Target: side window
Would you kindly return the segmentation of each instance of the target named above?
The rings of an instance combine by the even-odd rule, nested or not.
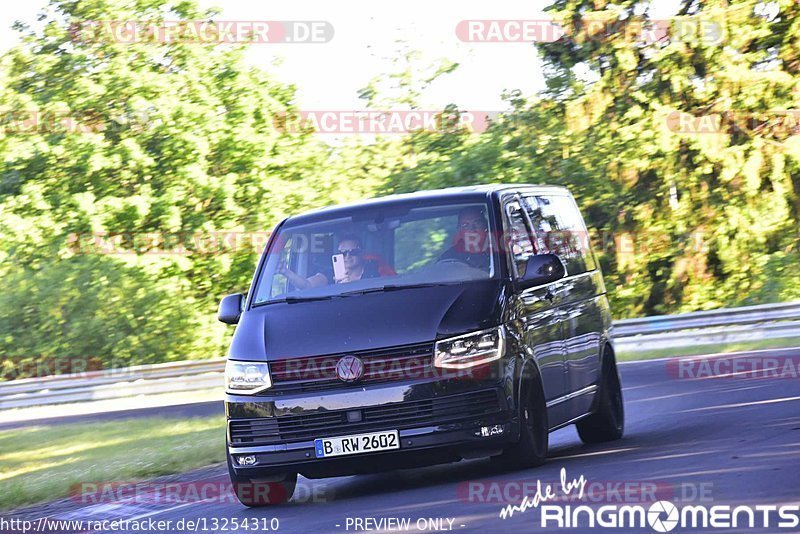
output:
[[[267,268],[274,272],[270,285],[259,291],[256,302],[261,302],[296,290],[295,285],[276,267],[280,264],[302,277],[306,278],[321,272],[329,280],[333,278],[330,260],[332,253],[333,235],[330,231],[310,234],[300,233],[286,235],[284,245],[269,257]],[[267,295],[261,294],[268,291]]]
[[[506,223],[508,234],[506,240],[508,253],[510,254],[516,276],[520,277],[524,276],[526,263],[529,258],[534,254],[534,248],[531,237],[523,211],[518,202],[512,202],[506,205]]]
[[[576,205],[570,197],[559,195],[539,195],[524,197],[525,206],[533,225],[534,239],[534,245],[537,253],[552,253],[557,255],[565,262],[568,275],[578,274],[596,269],[595,263],[589,243],[588,233]]]
[[[276,274],[272,279],[271,287],[269,289],[269,294],[265,295],[260,295],[256,298],[257,303],[287,292],[289,288],[289,283],[287,278],[283,275]],[[288,267],[297,267],[293,265],[290,266],[291,254],[294,239],[290,238],[285,242],[283,247],[277,257],[269,257],[267,262],[284,264]],[[272,266],[273,271],[276,268]]]

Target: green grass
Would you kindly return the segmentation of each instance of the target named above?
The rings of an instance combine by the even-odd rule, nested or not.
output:
[[[86,482],[131,481],[180,472],[224,461],[224,418],[218,417],[179,420],[154,418],[99,423],[40,426],[0,431],[0,511],[38,502],[52,500],[69,495],[71,485]]]
[[[790,337],[786,338],[765,339],[750,341],[690,346],[678,348],[670,348],[631,352],[617,351],[617,360],[622,361],[630,361],[670,357],[692,356],[708,354],[768,349],[773,349],[800,346],[800,337]]]

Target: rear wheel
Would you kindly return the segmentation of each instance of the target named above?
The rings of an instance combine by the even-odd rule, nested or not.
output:
[[[607,345],[604,357],[602,377],[598,397],[597,407],[594,413],[576,423],[578,433],[582,441],[587,444],[605,442],[620,439],[624,432],[624,407],[620,381],[613,352]]]
[[[520,430],[520,438],[518,442],[504,450],[500,456],[494,457],[497,462],[510,467],[534,467],[543,464],[546,460],[548,447],[549,431],[545,400],[543,391],[537,377],[531,377],[525,384],[521,393],[519,410]]]
[[[290,473],[263,478],[250,478],[237,475],[232,466],[230,455],[227,455],[228,470],[234,493],[241,504],[250,507],[259,507],[282,504],[288,501],[293,495],[297,480],[297,473]]]

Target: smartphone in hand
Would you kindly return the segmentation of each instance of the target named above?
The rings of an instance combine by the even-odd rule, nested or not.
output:
[[[340,280],[346,278],[346,269],[344,263],[344,254],[336,254],[332,256],[332,260],[334,275],[335,280]]]

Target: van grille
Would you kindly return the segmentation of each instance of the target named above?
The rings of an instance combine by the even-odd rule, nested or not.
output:
[[[348,422],[347,410],[323,412],[301,415],[288,415],[268,418],[229,421],[229,436],[231,444],[240,446],[273,444],[376,431],[448,424],[478,419],[501,412],[501,402],[498,390],[492,389],[425,400],[393,403],[358,409],[361,413],[361,422]]]
[[[270,362],[270,371],[273,387],[263,391],[261,395],[291,394],[330,389],[339,389],[351,387],[360,388],[366,383],[373,383],[416,379],[431,376],[432,370],[433,343],[422,344],[332,355],[287,359]],[[344,354],[357,355],[364,363],[364,374],[360,380],[348,384],[339,380],[336,374],[336,364]]]

